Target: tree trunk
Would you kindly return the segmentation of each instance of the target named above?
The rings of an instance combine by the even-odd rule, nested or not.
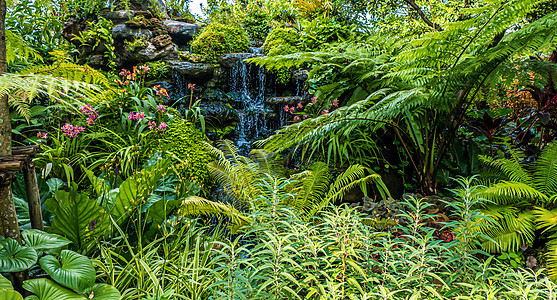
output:
[[[11,174],[4,174],[4,176],[0,176],[1,181],[0,184],[0,228],[4,237],[10,237],[21,243],[22,242],[15,208],[11,191]],[[8,97],[0,97],[0,155],[4,156],[8,156],[12,155],[12,143],[11,139],[12,131],[9,113]],[[6,13],[6,0],[0,0],[0,75],[7,71],[6,50],[5,19]]]

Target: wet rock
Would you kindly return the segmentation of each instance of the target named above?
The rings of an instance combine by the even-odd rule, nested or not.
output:
[[[305,81],[308,79],[309,75],[309,71],[305,70],[294,70],[292,73],[292,80],[297,81]]]
[[[116,43],[121,42],[124,40],[132,40],[135,38],[143,38],[147,40],[152,38],[154,36],[150,30],[143,28],[132,28],[124,24],[120,24],[113,27],[112,32],[112,36]]]
[[[264,55],[263,48],[264,47],[250,47],[249,49],[250,53],[252,53],[258,55]]]
[[[177,21],[169,20],[163,22],[167,26],[169,35],[172,37],[173,42],[179,45],[187,45],[189,41],[191,41],[196,33],[199,32],[200,28],[199,25]]]
[[[228,68],[231,68],[238,64],[241,61],[258,56],[261,56],[256,54],[250,53],[231,53],[224,55],[220,56],[217,58],[221,66]]]
[[[105,67],[106,65],[106,61],[104,55],[94,55],[92,56],[91,56],[88,63],[91,67],[100,68]]]
[[[253,47],[262,47],[264,43],[262,42],[264,41],[260,41],[252,40],[250,42],[250,46]]]
[[[131,52],[126,53],[125,57],[125,61],[137,63],[141,62],[145,62],[157,60],[163,60],[172,61],[178,59],[178,50],[176,45],[170,44],[165,47],[161,49],[157,49],[152,43],[148,42],[147,43],[146,47],[136,52]]]
[[[201,108],[206,112],[204,114],[208,121],[218,124],[227,124],[239,121],[239,116],[238,111],[233,108],[229,105],[221,102],[209,102],[205,103],[202,103]]]
[[[177,62],[170,62],[169,65],[170,69],[182,75],[193,78],[201,80],[207,80],[212,78],[214,69],[212,65],[208,64],[199,63],[181,62],[175,61]]]
[[[171,37],[168,35],[158,35],[151,39],[151,43],[156,47],[158,48],[162,48],[172,43]]]
[[[64,26],[61,33],[63,38],[76,46],[81,46],[81,44],[75,37],[81,33],[84,29],[85,31],[85,26],[84,24],[79,22],[75,19],[73,18],[69,18],[64,24]]]
[[[273,97],[266,99],[266,103],[273,105],[291,105],[299,103],[305,104],[308,100],[303,97],[299,96],[290,96],[288,97]]]
[[[102,11],[100,12],[100,16],[106,19],[111,20],[112,20],[114,24],[122,23],[133,18],[135,15],[135,11],[131,10],[128,11],[124,10],[118,10],[116,11]]]

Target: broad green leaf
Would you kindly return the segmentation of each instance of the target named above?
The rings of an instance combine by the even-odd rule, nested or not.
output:
[[[54,212],[55,216],[49,231],[66,237],[73,242],[74,246],[79,249],[83,249],[97,237],[103,233],[107,225],[107,215],[104,209],[98,205],[96,201],[82,194],[77,194],[77,185],[73,184],[69,192],[60,190],[55,193],[55,199],[59,205]]]
[[[61,248],[71,243],[71,241],[67,239],[62,236],[55,234],[50,234],[39,230],[33,229],[27,229],[22,232],[22,236],[26,246],[31,247],[38,251],[53,250],[51,249]]]
[[[10,238],[8,238],[0,242],[0,245],[2,245],[2,249],[0,251],[0,270],[3,272],[19,272],[28,269],[36,263],[38,257],[36,250],[30,247],[25,247],[21,246],[18,242]]]
[[[101,283],[94,285],[93,289],[89,294],[89,299],[100,300],[116,300],[120,299],[121,296],[118,290],[113,286],[107,284]]]
[[[0,291],[9,290],[13,290],[13,287],[10,281],[1,275],[0,276]],[[1,297],[0,299],[2,299]]]
[[[17,292],[13,290],[5,290],[7,291],[0,290],[0,300],[23,300],[23,297]]]
[[[92,263],[89,258],[78,253],[68,250],[63,250],[60,255],[60,261],[51,255],[41,258],[39,262],[42,268],[49,274],[52,279],[61,284],[76,291],[83,292],[88,292],[93,286],[96,276],[95,270]]]
[[[86,299],[86,298],[48,279],[40,278],[42,279],[34,279],[28,280],[23,283],[23,287],[35,295],[32,299],[45,300],[82,300]]]

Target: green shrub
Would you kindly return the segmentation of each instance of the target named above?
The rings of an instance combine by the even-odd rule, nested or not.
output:
[[[206,138],[204,134],[190,123],[182,120],[174,120],[169,126],[156,148],[156,150],[164,150],[172,152],[178,158],[183,162],[176,165],[185,179],[195,183],[200,184],[203,190],[209,184],[209,172],[207,166],[209,162],[213,161],[211,154],[203,147],[202,143]]]
[[[265,53],[269,56],[285,55],[299,52],[298,42],[301,36],[292,28],[278,27],[271,31],[265,40],[263,47]],[[280,83],[287,83],[291,77],[291,70],[287,67],[272,67],[268,69],[273,72],[277,77],[277,81]]]
[[[218,23],[212,23],[205,27],[202,31],[191,43],[191,48],[192,52],[201,56],[207,61],[215,61],[218,56],[229,53],[240,52],[247,52],[249,49],[249,39],[244,29],[237,24],[233,23],[226,24]]]

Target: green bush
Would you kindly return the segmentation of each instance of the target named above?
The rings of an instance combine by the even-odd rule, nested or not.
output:
[[[265,53],[269,56],[285,55],[299,52],[300,50],[298,43],[300,36],[293,28],[277,27],[271,31],[265,40],[263,47]],[[277,77],[277,81],[280,83],[287,83],[291,77],[291,70],[287,67],[272,67],[268,69],[273,72]]]
[[[218,56],[229,53],[240,52],[247,52],[249,49],[249,39],[244,29],[240,25],[233,23],[226,24],[218,23],[212,23],[205,27],[202,31],[191,43],[191,49],[194,54],[198,54],[203,57],[206,61],[215,61]]]
[[[203,147],[202,142],[206,140],[205,135],[192,124],[182,120],[174,120],[169,126],[156,148],[158,150],[164,150],[169,151],[176,155],[182,162],[176,165],[186,180],[200,184],[203,190],[209,184],[209,172],[207,166],[209,162],[213,161],[211,154]]]

